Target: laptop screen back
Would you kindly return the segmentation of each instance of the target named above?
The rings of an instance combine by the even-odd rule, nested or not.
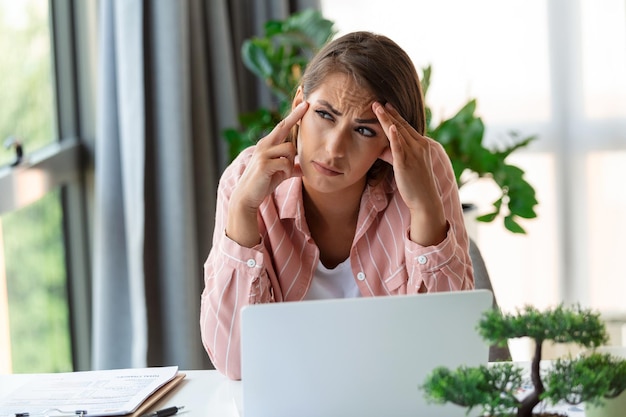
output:
[[[468,291],[399,296],[293,302],[256,305],[245,307],[242,312],[242,389],[244,417],[397,416],[461,417],[466,415],[466,409],[451,404],[441,405],[428,403],[419,387],[436,366],[456,367],[462,365],[474,366],[488,363],[488,344],[478,336],[477,325],[483,312],[492,307],[492,293],[485,290]]]

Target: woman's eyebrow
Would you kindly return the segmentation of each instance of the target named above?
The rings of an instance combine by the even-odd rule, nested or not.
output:
[[[326,107],[328,107],[331,112],[332,113],[338,116],[342,116],[343,115],[342,112],[341,112],[333,107],[328,101],[320,99],[318,102]]]
[[[343,116],[343,113],[333,107],[330,103],[325,100],[318,100],[319,103],[327,107],[330,111],[332,113],[338,116]],[[375,117],[373,118],[365,119],[361,119],[359,118],[355,119],[355,122],[365,124],[380,124],[378,119]]]

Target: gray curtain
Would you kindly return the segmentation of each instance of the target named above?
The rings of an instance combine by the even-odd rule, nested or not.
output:
[[[182,369],[202,369],[211,367],[199,337],[199,301],[203,284],[202,265],[210,249],[217,182],[227,160],[221,130],[236,125],[238,113],[269,104],[271,99],[266,90],[241,64],[239,49],[243,39],[262,33],[263,23],[271,18],[280,19],[297,10],[319,6],[317,0],[295,2],[286,0],[239,1],[217,0],[100,0],[98,106],[96,128],[93,277],[93,369],[177,365]]]

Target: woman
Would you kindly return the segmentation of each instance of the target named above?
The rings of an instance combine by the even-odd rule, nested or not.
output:
[[[201,324],[203,343],[215,367],[232,379],[241,378],[239,312],[247,304],[327,298],[374,296],[473,289],[473,277],[458,191],[449,159],[438,143],[425,137],[425,119],[423,98],[417,73],[408,55],[390,39],[367,32],[354,32],[328,43],[309,63],[293,99],[292,111],[274,130],[255,145],[242,152],[223,174],[219,185],[216,223],[212,249],[205,264],[205,288],[202,295]]]

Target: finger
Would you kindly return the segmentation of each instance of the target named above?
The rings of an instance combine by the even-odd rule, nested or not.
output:
[[[404,120],[391,104],[387,103],[384,105],[379,102],[375,102],[372,106],[375,113],[381,117],[385,123],[390,125],[393,124],[398,124]]]
[[[296,149],[294,144],[290,142],[282,142],[272,146],[265,147],[261,149],[257,148],[260,155],[264,158],[270,159],[274,159],[283,157],[289,159],[292,163],[296,154]]]
[[[274,145],[281,143],[286,139],[290,131],[304,115],[308,108],[308,102],[304,101],[294,108],[290,114],[280,121],[268,135],[264,138],[262,140]]]
[[[394,118],[392,114],[384,107],[379,103],[374,103],[372,107],[387,137],[389,144],[390,154],[385,152],[381,155],[382,159],[392,164],[393,155],[397,154],[399,147],[407,145],[406,137],[410,134],[404,130],[405,134],[400,134],[398,125],[402,125],[403,119]]]
[[[384,108],[387,113],[389,118],[393,120],[396,123],[400,122],[404,122],[408,124],[405,120],[395,108],[391,103],[387,102],[384,106]]]
[[[398,130],[400,134],[404,137],[411,133],[411,130],[414,130],[410,124],[400,115],[390,103],[385,103],[385,110],[393,124]]]
[[[265,196],[273,191],[277,185],[286,179],[292,176],[294,166],[287,158],[282,157],[265,161],[255,170],[250,172],[248,176],[248,181],[252,184],[261,184],[260,189],[267,190]]]
[[[402,116],[395,108],[391,103],[387,102],[384,107],[390,119],[397,128],[399,133],[402,137],[407,139],[411,137],[421,139],[424,137],[407,121]]]
[[[390,134],[390,150],[393,156],[396,156],[395,160],[401,157],[401,154],[403,150],[404,142],[401,136],[398,131],[396,124],[390,126],[389,130]]]
[[[379,103],[374,103],[372,107],[388,139],[391,141],[390,135],[390,130],[392,126],[396,127],[398,133],[402,133],[403,137],[410,137],[412,133],[408,130],[412,127],[392,108],[388,109]]]
[[[389,138],[389,128],[393,123],[393,121],[381,103],[377,102],[372,103],[372,108],[383,129]]]

